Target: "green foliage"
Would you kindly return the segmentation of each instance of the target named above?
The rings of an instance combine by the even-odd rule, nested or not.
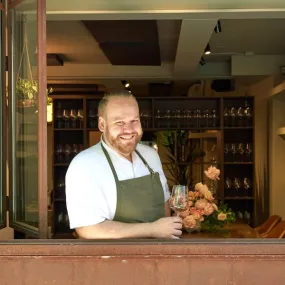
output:
[[[201,229],[205,231],[214,232],[215,232],[222,228],[227,224],[229,224],[228,225],[233,223],[237,220],[236,219],[234,212],[230,209],[232,208],[228,208],[227,204],[224,204],[222,201],[218,206],[218,211],[214,211],[210,216],[204,216],[205,220],[201,223]],[[226,214],[227,216],[227,218],[223,221],[218,220],[218,215],[221,213]]]
[[[195,180],[192,173],[192,165],[198,157],[200,158],[206,155],[205,151],[196,144],[192,150],[191,148],[186,160],[187,164],[179,166],[175,164],[176,160],[175,153],[175,131],[157,131],[155,135],[157,142],[162,144],[165,147],[169,149],[169,153],[165,156],[172,165],[166,165],[165,167],[172,175],[174,179],[173,183],[176,184],[187,185],[193,188],[194,180]],[[177,144],[179,146],[185,145],[183,146],[190,148],[189,143],[189,131],[179,130],[176,132]]]
[[[26,79],[18,78],[16,85],[16,94],[19,100],[35,100],[37,99],[38,89],[38,83],[37,81],[31,82],[30,80]],[[47,105],[50,105],[52,101],[52,100],[48,95],[52,93],[54,89],[50,88],[46,90],[47,101]]]

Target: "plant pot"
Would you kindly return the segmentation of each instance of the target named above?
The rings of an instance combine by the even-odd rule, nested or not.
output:
[[[35,101],[32,99],[25,99],[23,102],[23,107],[33,107],[35,105]]]

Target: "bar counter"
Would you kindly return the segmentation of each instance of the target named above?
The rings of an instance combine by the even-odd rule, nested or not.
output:
[[[21,284],[37,285],[44,284],[97,284],[101,285],[122,284],[126,285],[133,284],[186,284],[212,284],[216,285],[229,284],[260,284],[284,285],[285,253],[285,239],[258,239],[254,238],[248,239],[243,238],[211,239],[182,238],[178,240],[156,240],[152,239],[96,241],[90,240],[16,240],[0,243],[0,265],[1,271],[0,284],[10,285]]]

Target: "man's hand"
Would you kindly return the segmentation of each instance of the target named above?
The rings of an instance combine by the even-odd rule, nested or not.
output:
[[[179,235],[180,237],[182,233],[182,221],[180,217],[174,216],[172,217],[168,217],[162,218],[156,221],[151,224],[151,233],[152,237],[157,238],[179,239]]]

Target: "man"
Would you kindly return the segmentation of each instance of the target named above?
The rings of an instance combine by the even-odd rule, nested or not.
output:
[[[129,93],[120,92],[107,95],[100,101],[98,109],[98,126],[102,134],[101,141],[95,145],[77,155],[71,163],[66,175],[66,197],[67,207],[71,228],[75,228],[79,237],[89,239],[138,238],[177,238],[181,235],[182,223],[180,217],[170,217],[170,211],[168,202],[169,194],[166,180],[158,154],[155,150],[147,146],[138,144],[142,136],[142,132],[139,114],[139,109],[136,99]]]

